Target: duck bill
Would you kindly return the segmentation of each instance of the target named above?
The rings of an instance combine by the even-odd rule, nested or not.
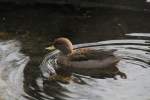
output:
[[[44,49],[49,50],[51,51],[57,49],[53,46],[50,46]]]

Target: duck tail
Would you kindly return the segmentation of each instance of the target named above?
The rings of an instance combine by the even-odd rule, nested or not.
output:
[[[114,64],[116,64],[123,58],[119,57],[115,57],[115,59],[113,63]]]

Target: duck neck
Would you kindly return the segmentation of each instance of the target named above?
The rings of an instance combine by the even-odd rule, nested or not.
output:
[[[67,50],[61,53],[65,54],[63,55],[71,55],[73,52],[73,50]]]

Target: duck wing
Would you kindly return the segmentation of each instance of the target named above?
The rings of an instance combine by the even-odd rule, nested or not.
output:
[[[117,57],[112,53],[116,50],[109,50],[107,51],[103,50],[99,50],[83,49],[78,49],[78,51],[75,51],[75,53],[69,57],[68,61],[67,62],[71,64],[69,65],[73,68],[79,68],[83,69],[81,68],[86,69],[86,68],[89,69],[98,68],[98,69],[111,67],[115,67],[115,66],[120,60],[121,59]]]
[[[85,49],[77,49],[72,55],[71,54],[69,58],[71,62],[72,61],[79,61],[94,60],[101,60],[106,59],[111,57],[115,57],[113,53],[115,50],[109,50],[107,51],[103,50],[99,50]]]
[[[84,68],[82,69],[88,68],[86,69],[100,68],[104,68],[111,67],[117,64],[118,61],[119,63],[120,59],[121,58],[118,58],[113,54],[114,50],[104,51],[106,50],[101,50],[85,49],[76,49],[78,50],[74,51],[74,53],[68,56],[59,56],[58,60],[57,58],[57,63],[60,65],[68,68],[68,66],[71,68],[82,68],[80,69]]]

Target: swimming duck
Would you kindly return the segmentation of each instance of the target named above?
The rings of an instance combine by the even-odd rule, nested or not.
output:
[[[55,48],[59,50],[60,52],[57,58],[57,63],[60,67],[57,69],[55,70],[58,76],[54,78],[57,79],[63,79],[61,78],[65,76],[67,81],[72,74],[73,73],[89,76],[98,78],[102,78],[111,77],[115,79],[116,79],[115,77],[116,75],[120,75],[121,78],[127,78],[125,73],[121,72],[116,66],[116,65],[120,60],[121,59],[117,57],[113,54],[115,50],[98,50],[87,48],[83,48],[75,49],[72,44],[70,40],[66,38],[62,37],[55,39],[53,43],[53,46],[46,48],[49,50],[51,50]]]

